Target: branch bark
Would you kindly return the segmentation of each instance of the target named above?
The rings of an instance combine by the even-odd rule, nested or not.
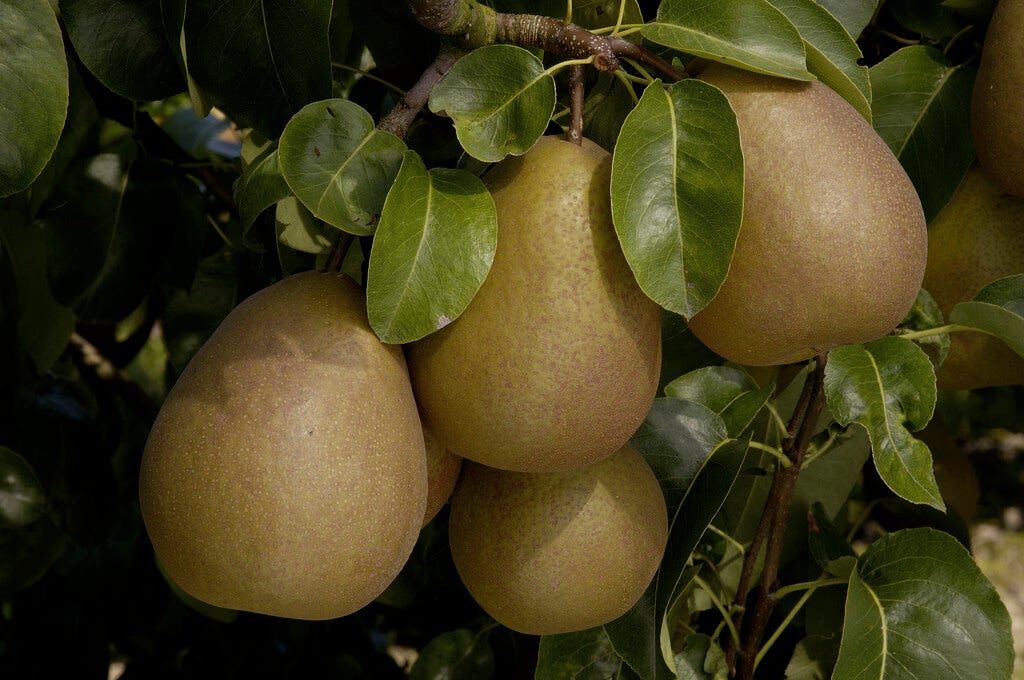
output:
[[[426,69],[417,82],[388,113],[377,124],[378,129],[392,133],[402,139],[406,138],[411,124],[427,103],[433,87],[440,82],[452,67],[465,52],[453,47],[447,47],[442,49],[435,61]]]

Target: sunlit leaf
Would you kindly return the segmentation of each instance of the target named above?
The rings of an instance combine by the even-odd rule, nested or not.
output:
[[[990,582],[986,579],[966,549],[947,533],[928,528],[899,530],[878,540],[859,558],[856,571],[850,577],[842,642],[833,680],[911,680],[925,678],[957,678],[963,680],[1010,680],[1014,655],[1009,614]]]
[[[717,88],[697,80],[687,80],[667,86],[650,85],[623,125],[613,156],[611,184],[612,215],[622,248],[638,282],[647,295],[667,309],[689,318],[701,310],[718,291],[727,272],[742,218],[743,161],[735,115],[725,96]]]
[[[604,628],[599,626],[579,632],[545,636],[541,637],[537,664],[533,680],[638,680],[637,676],[614,650]]]
[[[359,235],[372,234],[387,194],[401,164],[405,144],[394,135],[376,129],[372,117],[358,105],[346,99],[332,99],[309,104],[291,119],[281,136],[278,153],[282,173],[291,190],[315,216],[340,229]]]
[[[537,57],[525,49],[510,45],[493,45],[477,49],[457,62],[442,81],[432,90],[429,101],[430,110],[442,112],[453,119],[459,141],[471,156],[485,162],[497,162],[509,154],[520,155],[528,151],[544,132],[555,106],[555,81]]]
[[[749,425],[771,397],[774,390],[773,385],[761,389],[741,370],[727,366],[712,366],[695,370],[680,377],[665,386],[665,393],[670,397],[689,400],[702,404],[719,414],[727,426],[729,436],[736,437]]]
[[[874,463],[881,477],[896,494],[912,502],[928,504],[940,510],[945,509],[934,477],[930,452],[925,444],[911,435],[911,431],[923,428],[931,418],[936,402],[936,388],[934,370],[926,354],[912,342],[895,337],[886,337],[864,345],[849,345],[832,350],[826,367],[825,384],[828,405],[837,421],[843,426],[855,422],[867,429],[871,441]]]
[[[0,5],[0,91],[3,103],[0,107],[0,197],[15,193],[27,187],[43,169],[58,143],[65,120],[69,101],[68,71],[60,28],[50,4],[37,0],[5,0]]]
[[[874,127],[899,159],[917,189],[927,220],[934,218],[953,195],[974,159],[975,154],[970,129],[970,103],[976,70],[967,66],[953,64],[936,48],[921,45],[902,48],[870,69],[873,96],[872,105]]]
[[[497,215],[493,199],[480,179],[465,171],[446,168],[427,169],[418,154],[408,151],[387,198],[371,249],[367,282],[368,319],[379,338],[387,343],[409,343],[443,327],[458,317],[465,309],[487,276],[497,246]]]
[[[810,80],[814,77],[807,69],[803,42],[797,30],[785,15],[765,0],[735,0],[725,3],[708,0],[664,0],[659,6],[655,20],[645,25],[642,34],[646,39],[679,51],[766,74],[801,80]]]

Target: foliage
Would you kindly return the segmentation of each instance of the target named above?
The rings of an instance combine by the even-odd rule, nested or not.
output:
[[[104,676],[113,660],[126,663],[126,677],[405,676],[398,659],[417,652],[413,678],[722,678],[741,643],[740,604],[754,606],[760,569],[774,569],[777,606],[765,621],[773,635],[754,640],[758,678],[1009,678],[1013,661],[1006,610],[963,546],[962,525],[939,495],[927,446],[913,435],[935,417],[970,428],[1024,428],[1021,388],[937,393],[934,370],[948,348],[948,332],[975,329],[993,335],[1024,356],[1024,272],[992,282],[944,320],[926,291],[893,336],[835,350],[808,365],[754,369],[731,364],[701,345],[681,324],[708,304],[727,274],[743,212],[743,162],[735,116],[720,89],[676,74],[707,59],[794,80],[822,79],[868,120],[907,170],[929,219],[939,214],[974,161],[969,112],[971,89],[993,1],[869,0],[587,0],[493,0],[496,10],[571,19],[622,48],[619,70],[586,68],[581,132],[613,152],[610,201],[622,250],[642,290],[665,309],[663,390],[633,440],[658,477],[669,509],[670,538],[661,568],[644,597],[624,617],[593,629],[536,639],[493,623],[462,588],[447,548],[446,510],[425,528],[405,570],[376,603],[346,618],[316,624],[214,609],[178,590],[161,574],[139,517],[137,490],[141,450],[159,404],[190,357],[240,299],[290,273],[323,266],[349,245],[341,268],[365,285],[372,328],[385,343],[411,343],[455,321],[484,281],[497,245],[495,208],[479,177],[491,163],[526,152],[540,136],[572,128],[571,73],[598,60],[520,36],[519,44],[467,44],[428,32],[403,0],[316,2],[5,0],[0,10],[0,487],[0,675]],[[777,564],[741,573],[775,493],[771,478],[790,474],[794,483],[786,500]],[[822,372],[824,413],[803,416],[816,370]],[[885,503],[888,535],[872,543],[864,520]],[[446,49],[459,56],[442,80],[430,61]],[[787,474],[797,431],[807,434],[795,469]],[[658,60],[639,58],[626,40]]]

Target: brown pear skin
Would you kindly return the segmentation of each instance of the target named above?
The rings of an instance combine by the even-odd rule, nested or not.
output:
[[[986,173],[1006,191],[1018,197],[1024,197],[1024,129],[1021,122],[1024,118],[1024,99],[1021,95],[1024,90],[1024,0],[1001,0],[994,11],[986,34],[971,100],[971,122],[972,136],[980,162]]]
[[[528,472],[547,472],[577,468],[607,457],[627,442],[646,416],[657,390],[661,359],[661,309],[641,291],[620,249],[611,221],[609,187],[611,154],[587,139],[581,147],[558,137],[542,137],[525,156],[506,159],[482,176],[495,201],[498,218],[497,250],[488,277],[463,314],[449,326],[409,346],[409,362],[414,388],[428,427],[456,454],[493,467]]]
[[[159,560],[173,580],[191,596],[215,606],[297,619],[327,619],[343,616],[364,607],[389,585],[409,557],[419,534],[426,502],[426,465],[423,434],[401,349],[381,344],[368,325],[362,289],[344,275],[307,272],[289,277],[247,298],[231,312],[185,368],[162,406],[144,450],[140,476],[141,514]]]
[[[432,432],[428,427],[424,427],[424,436],[426,452],[428,491],[423,526],[427,525],[440,511],[449,500],[455,488],[464,459],[451,452]]]
[[[575,471],[551,473],[520,473],[495,469],[467,461],[453,497],[449,518],[449,538],[455,566],[469,592],[488,614],[507,627],[526,634],[545,635],[576,631],[606,623],[622,615],[637,602],[656,573],[666,547],[668,531],[667,509],[658,481],[642,456],[628,445],[602,461]]]
[[[932,295],[946,319],[956,303],[970,300],[987,284],[1002,277],[1024,273],[1024,200],[1008,194],[976,166],[968,172],[950,201],[929,225],[929,252],[923,287]],[[951,333],[949,353],[937,372],[939,389],[975,389],[995,386],[1024,384],[1024,359],[997,338],[979,332],[968,331]]]
[[[820,81],[807,83],[778,79],[714,63],[699,77],[723,90],[736,113],[744,158],[745,183],[744,214],[729,272],[719,292],[703,310],[689,320],[689,327],[708,347],[729,360],[746,365],[777,365],[800,361],[837,346],[871,341],[891,331],[903,318],[916,299],[925,267],[927,238],[925,221],[919,197],[899,162],[869,124],[850,104]]]

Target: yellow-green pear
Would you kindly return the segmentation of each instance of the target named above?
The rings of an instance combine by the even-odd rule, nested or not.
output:
[[[142,516],[158,558],[170,577],[191,596],[219,607],[301,619],[327,619],[346,615],[366,605],[388,586],[410,556],[422,525],[426,496],[426,465],[423,434],[401,349],[380,343],[367,322],[362,290],[344,275],[306,272],[285,279],[249,297],[233,310],[185,368],[165,401],[148,438],[139,475]]]
[[[452,453],[432,432],[428,427],[424,427],[424,436],[426,452],[427,472],[427,486],[428,490],[425,513],[422,525],[426,526],[440,511],[449,500],[455,488],[463,462],[463,458]]]
[[[807,83],[778,79],[714,63],[699,76],[724,91],[736,113],[744,158],[744,213],[731,265],[721,289],[704,309],[688,321],[691,329],[708,347],[729,360],[748,365],[784,364],[799,361],[837,346],[874,340],[894,329],[915,301],[926,262],[926,225],[919,197],[901,165],[872,127],[850,104],[820,81]]]
[[[500,470],[467,461],[453,497],[449,518],[449,539],[454,563],[467,589],[485,611],[503,625],[522,633],[544,635],[575,631],[601,625],[624,614],[640,599],[657,570],[667,543],[668,521],[665,501],[655,475],[637,451],[628,445],[603,460],[578,470],[550,473],[522,473]]]
[[[950,201],[929,225],[929,253],[923,286],[933,297],[946,318],[957,303],[972,299],[982,287],[999,278],[1024,273],[1024,200],[1008,194],[976,166],[968,172]],[[950,350],[936,373],[940,389],[971,389],[1003,385],[1024,384],[1024,360],[1000,340],[984,333],[970,331],[950,333]]]
[[[463,314],[451,324],[411,346],[408,355],[415,392],[428,426],[456,454],[493,467],[530,472],[555,471],[579,467],[611,455],[631,437],[646,415],[657,391],[661,359],[660,308],[642,293],[620,249],[610,216],[610,153],[586,139],[580,146],[554,136],[541,138],[527,154],[502,161],[482,176],[495,201],[498,219],[497,250],[488,277]]]
[[[1024,117],[1024,2],[1020,0],[1001,0],[996,7],[986,34],[971,100],[971,126],[973,139],[981,165],[987,174],[1009,193],[1024,198],[1024,129],[1021,122]]]

